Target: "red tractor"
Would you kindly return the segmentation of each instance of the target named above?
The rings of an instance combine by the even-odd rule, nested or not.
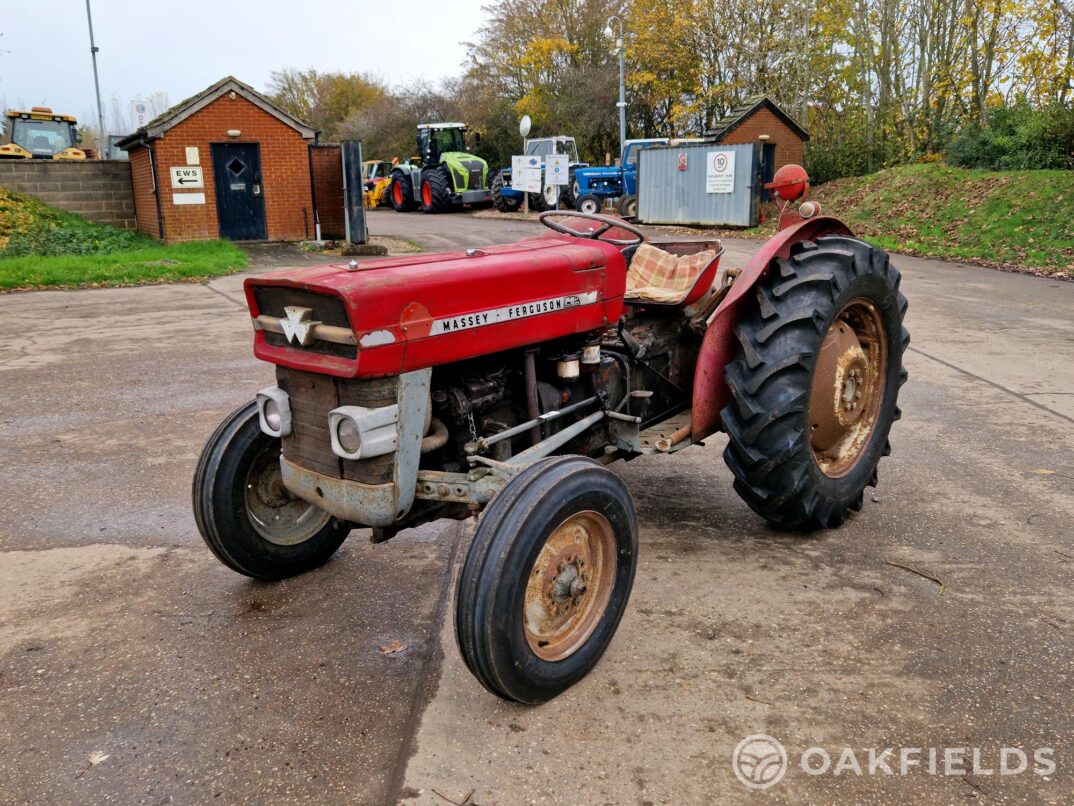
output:
[[[649,242],[643,232],[616,218],[576,212],[542,213],[548,233],[505,246],[296,269],[245,280],[257,358],[275,364],[277,383],[229,416],[208,439],[193,482],[194,509],[201,535],[225,566],[260,580],[290,577],[324,564],[353,528],[371,528],[374,543],[425,521],[481,515],[457,584],[455,623],[458,646],[471,672],[493,694],[529,705],[547,701],[592,670],[613,637],[627,604],[638,559],[638,523],[630,492],[607,465],[615,460],[683,450],[722,430],[730,437],[724,453],[737,491],[754,511],[777,526],[798,530],[836,527],[862,506],[864,488],[875,485],[905,375],[901,360],[908,341],[899,274],[883,251],[855,238],[845,225],[809,204],[781,216],[782,229],[740,271],[721,268],[719,242]],[[788,204],[809,190],[803,172],[798,180],[773,183]]]

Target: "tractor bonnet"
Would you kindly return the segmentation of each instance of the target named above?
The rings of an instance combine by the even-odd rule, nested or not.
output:
[[[618,248],[601,242],[568,237],[545,236],[510,245],[438,254],[389,258],[292,270],[246,279],[245,289],[255,330],[255,355],[260,359],[289,367],[341,377],[388,376],[598,329],[618,320],[622,312],[626,270],[625,261]]]

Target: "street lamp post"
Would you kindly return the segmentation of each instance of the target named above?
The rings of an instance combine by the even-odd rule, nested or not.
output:
[[[622,155],[625,147],[626,133],[626,113],[625,84],[625,61],[624,28],[622,19],[616,15],[612,15],[607,22],[605,33],[608,37],[616,35],[615,42],[619,60],[619,99],[617,105],[619,116],[620,156]],[[618,33],[613,28],[613,22],[618,26]]]
[[[90,0],[86,0],[87,18],[89,31],[95,88],[98,119],[98,139],[96,143],[97,153],[97,159],[102,159],[102,143],[106,136],[104,129],[103,115],[99,85],[97,62],[96,55],[99,49],[96,47],[94,39],[90,4]]]

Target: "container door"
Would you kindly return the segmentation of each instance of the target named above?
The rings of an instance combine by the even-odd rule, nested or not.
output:
[[[212,143],[211,148],[216,202],[220,236],[231,240],[244,241],[267,239],[267,231],[259,147],[257,143]]]

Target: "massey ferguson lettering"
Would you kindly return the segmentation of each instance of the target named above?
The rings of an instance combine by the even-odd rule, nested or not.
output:
[[[531,302],[435,320],[430,335],[438,335],[550,313],[558,312],[583,305],[591,304],[597,302],[597,292],[594,291]]]

